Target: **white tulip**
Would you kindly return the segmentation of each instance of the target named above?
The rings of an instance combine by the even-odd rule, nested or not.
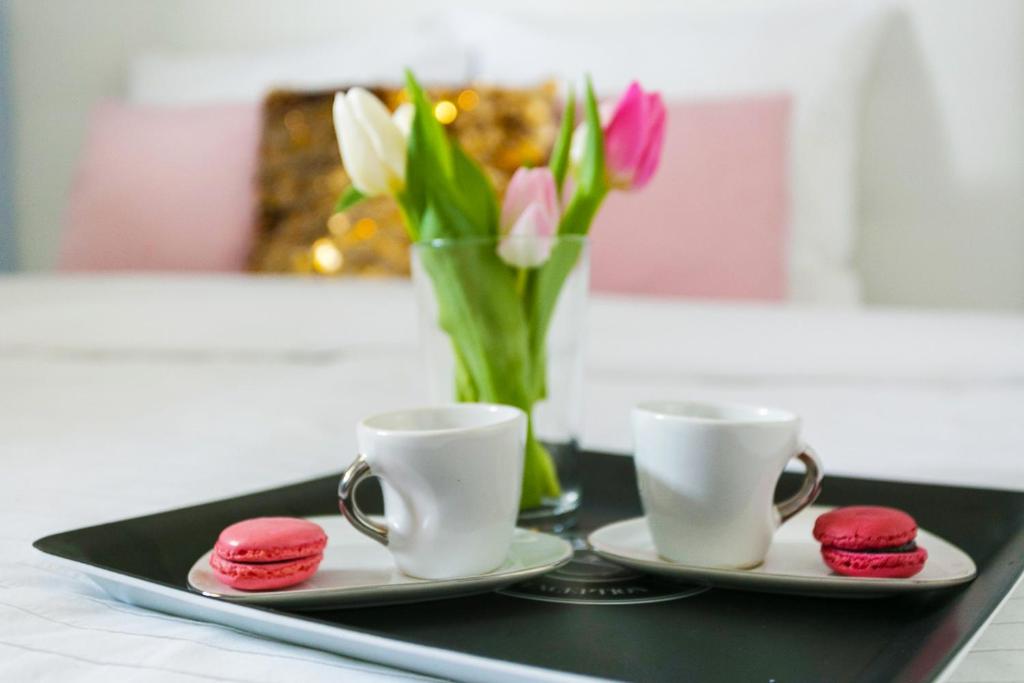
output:
[[[415,108],[411,102],[405,102],[398,107],[392,114],[392,119],[398,127],[406,141],[410,134],[415,114]]]
[[[354,187],[366,196],[372,196],[398,193],[405,185],[406,141],[412,118],[410,108],[400,107],[392,116],[380,100],[363,88],[352,88],[345,93],[336,93],[333,110],[335,130],[343,163]]]

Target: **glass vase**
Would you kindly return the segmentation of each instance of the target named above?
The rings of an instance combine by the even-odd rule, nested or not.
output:
[[[585,320],[589,274],[587,239],[578,235],[549,238],[542,248],[548,258],[534,268],[509,265],[499,257],[497,239],[437,240],[413,245],[412,270],[420,321],[420,338],[429,395],[434,402],[473,401],[504,403],[520,407],[530,416],[519,524],[558,532],[572,525],[580,500],[578,440],[582,418],[582,380]]]

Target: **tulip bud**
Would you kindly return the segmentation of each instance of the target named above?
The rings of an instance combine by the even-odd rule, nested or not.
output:
[[[352,88],[345,93],[335,94],[333,113],[335,129],[344,166],[355,188],[364,195],[371,196],[397,193],[405,186],[406,140],[410,118],[401,107],[392,116],[380,100],[363,88]]]
[[[633,81],[613,108],[602,107],[601,116],[604,135],[605,161],[609,180],[612,187],[627,190],[640,189],[650,181],[659,163],[664,140],[666,110],[660,94],[644,92],[639,83]],[[574,163],[578,165],[582,149],[582,141],[585,135],[585,124],[581,124],[574,134],[571,157]]]
[[[502,237],[498,247],[498,254],[508,264],[523,268],[536,267],[544,263],[549,257],[560,215],[554,178],[550,169],[544,167],[531,169],[521,168],[516,171],[507,188],[501,212],[500,227]]]
[[[411,130],[415,113],[415,106],[410,102],[406,102],[398,106],[392,114],[392,119],[399,129],[402,134],[404,139],[408,140]]]

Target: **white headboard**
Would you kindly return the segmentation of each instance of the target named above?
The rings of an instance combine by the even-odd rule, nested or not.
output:
[[[884,39],[865,110],[858,258],[869,303],[987,307],[1024,307],[1024,3],[1014,0],[905,0],[894,4],[906,11]],[[87,112],[99,98],[120,95],[130,59],[144,52],[215,52],[296,46],[308,41],[344,40],[345,35],[371,27],[386,36],[389,17],[471,4],[455,0],[348,2],[333,0],[89,0],[11,0],[11,68],[15,95],[16,207],[22,268],[39,269],[51,265],[60,229],[65,195],[87,122]],[[623,4],[614,0],[516,1],[517,10],[597,12]],[[630,7],[666,7],[677,3],[655,0],[628,0]],[[503,0],[478,0],[472,7],[507,5]],[[688,4],[722,4],[711,0],[688,0]],[[728,0],[733,4],[760,4],[752,0]]]
[[[1014,0],[963,2],[956,0],[916,0],[902,5],[907,9],[882,42],[876,72],[869,88],[862,147],[860,264],[869,301],[958,306],[1024,307],[1024,3]]]

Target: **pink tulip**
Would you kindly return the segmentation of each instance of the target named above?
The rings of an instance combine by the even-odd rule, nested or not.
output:
[[[549,167],[535,168],[519,168],[513,176],[506,190],[500,218],[501,240],[498,247],[498,256],[511,265],[525,268],[538,266],[546,261],[550,254],[552,240],[558,225],[560,214],[554,177]]]
[[[654,92],[644,92],[639,83],[634,80],[622,95],[604,126],[606,165],[612,186],[621,189],[639,189],[646,185],[652,177],[659,163],[664,140],[666,112],[660,93]]]

